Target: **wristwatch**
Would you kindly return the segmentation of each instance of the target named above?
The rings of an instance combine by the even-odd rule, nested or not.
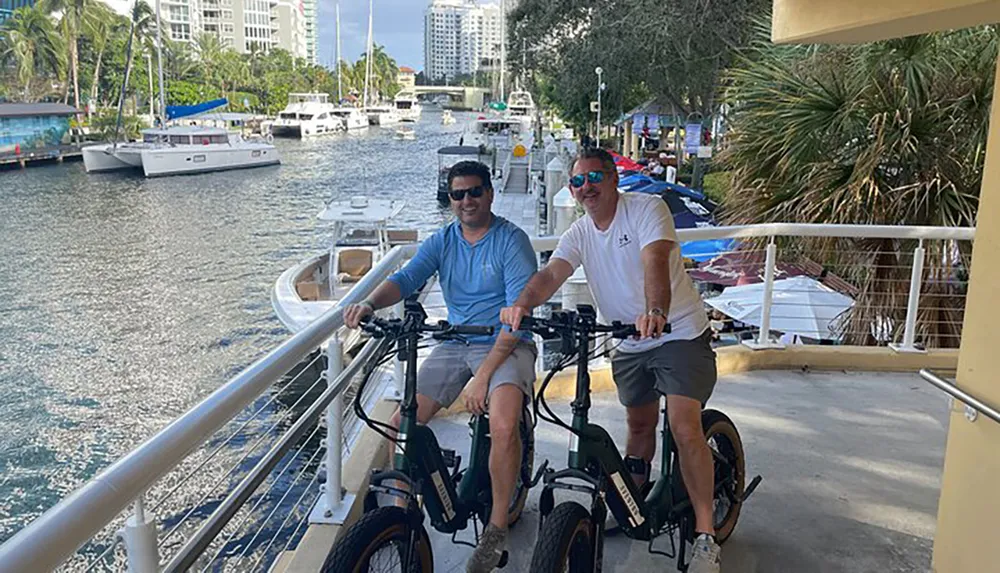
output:
[[[368,307],[370,311],[374,312],[376,310],[374,305],[370,300],[366,299],[359,303],[359,305],[366,306]]]
[[[647,311],[647,315],[653,316],[664,317],[665,317],[665,315],[662,309],[657,307],[658,308],[653,308]]]

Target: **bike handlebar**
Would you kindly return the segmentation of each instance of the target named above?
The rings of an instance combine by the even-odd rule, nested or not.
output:
[[[374,335],[395,335],[402,334],[407,328],[422,333],[432,333],[438,338],[445,338],[449,336],[492,336],[495,330],[493,326],[467,325],[457,325],[451,324],[446,321],[439,321],[435,324],[421,324],[418,328],[408,327],[405,322],[398,319],[384,319],[373,316],[366,316],[361,321],[360,327],[367,332]]]
[[[634,324],[626,324],[619,321],[614,321],[609,325],[600,324],[595,322],[584,322],[580,321],[568,322],[564,320],[556,320],[525,316],[521,320],[519,329],[531,331],[544,336],[546,333],[561,332],[611,333],[612,337],[622,339],[640,335]]]
[[[454,332],[455,334],[475,336],[479,335],[486,336],[492,336],[495,331],[494,327],[490,326],[464,325],[452,325],[442,321],[446,325],[448,326],[450,332]]]

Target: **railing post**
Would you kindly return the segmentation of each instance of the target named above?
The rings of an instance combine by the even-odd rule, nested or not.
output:
[[[915,346],[916,324],[919,307],[919,301],[922,283],[922,274],[925,257],[925,250],[923,244],[923,239],[920,239],[914,251],[910,285],[907,304],[907,310],[902,344],[889,344],[891,348],[897,352],[912,353],[922,353],[927,351]]]
[[[310,523],[343,524],[354,500],[354,494],[344,495],[342,491],[342,467],[343,431],[344,409],[342,396],[338,395],[332,401],[324,414],[327,427],[326,448],[326,478],[321,490],[321,496],[310,515]],[[334,384],[343,371],[343,347],[339,337],[336,333],[328,342],[326,347],[327,363],[326,380],[328,387]]]
[[[404,363],[396,357],[393,361],[394,370],[393,375],[394,384],[385,390],[384,399],[392,401],[401,401],[403,396],[404,376]],[[393,306],[393,313],[396,318],[404,319],[405,311],[404,301],[401,301]]]
[[[753,349],[776,349],[785,348],[782,343],[772,340],[770,336],[770,324],[776,256],[776,246],[772,235],[766,248],[764,283],[761,304],[761,323],[759,336],[756,341],[746,341],[745,345]]]
[[[145,511],[143,499],[141,495],[134,503],[134,513],[127,518],[124,528],[118,532],[125,545],[128,569],[129,573],[154,573],[159,571],[159,558],[155,517]]]

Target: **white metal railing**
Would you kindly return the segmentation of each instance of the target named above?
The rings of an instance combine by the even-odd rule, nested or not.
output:
[[[343,380],[352,372],[342,371],[341,349],[336,335],[343,325],[343,305],[362,300],[396,268],[415,252],[416,246],[394,247],[333,309],[223,385],[197,405],[29,524],[0,547],[0,571],[39,571],[54,569],[130,507],[135,508],[122,533],[129,567],[132,571],[156,571],[160,564],[155,507],[146,503],[145,494],[227,423],[231,421],[278,380],[323,344],[328,344],[327,390],[309,411],[317,410],[320,399],[330,404],[325,414],[330,431],[326,449],[325,499],[317,501],[317,511],[329,519],[342,508],[340,474],[342,449],[336,446],[343,428]],[[784,255],[796,251],[789,240],[825,238],[837,240],[874,239],[917,242],[908,269],[910,278],[901,350],[916,350],[918,316],[925,260],[924,245],[931,241],[972,241],[976,230],[968,228],[904,227],[841,225],[768,224],[745,226],[678,230],[681,243],[713,239],[745,238],[747,244],[734,252],[764,254],[758,271],[765,285],[760,303],[766,312],[756,342],[766,346],[770,342],[774,284]],[[233,514],[233,510],[248,499],[254,484],[241,484],[208,521],[208,526],[186,540],[186,548],[169,557],[168,569],[181,569],[192,561]],[[558,237],[543,237],[531,240],[536,253],[554,250]],[[275,468],[279,452],[271,452],[257,464]],[[303,417],[293,426],[300,436],[305,432]],[[355,371],[363,362],[364,355],[347,370]],[[754,239],[767,240],[764,249],[754,244]]]
[[[129,506],[140,500],[152,485],[182,462],[184,458],[227,422],[231,420],[264,391],[344,326],[342,305],[361,301],[404,260],[415,252],[415,246],[394,247],[345,297],[341,303],[229,381],[183,415],[35,520],[0,547],[0,571],[37,571],[54,569]],[[144,522],[153,521],[147,511]],[[136,571],[147,570],[137,563]]]

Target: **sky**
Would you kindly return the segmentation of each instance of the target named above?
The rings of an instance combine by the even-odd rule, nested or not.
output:
[[[399,65],[408,66],[418,71],[423,70],[423,19],[428,0],[374,0],[374,17],[373,22],[374,42],[385,46],[386,51]],[[340,0],[342,58],[353,62],[365,51],[367,35],[368,0]],[[339,0],[318,0],[317,24],[319,31],[319,52],[317,56],[319,63],[331,67],[336,57],[336,5]]]

